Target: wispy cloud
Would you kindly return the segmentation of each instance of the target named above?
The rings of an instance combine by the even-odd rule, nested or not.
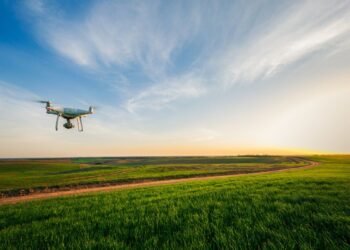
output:
[[[183,14],[184,6],[171,4],[162,12],[163,5],[157,1],[145,3],[133,1],[123,2],[99,1],[92,4],[86,13],[80,13],[76,19],[66,19],[62,10],[57,10],[58,7],[48,3],[37,0],[30,2],[30,7],[38,16],[39,21],[38,32],[55,51],[82,66],[97,67],[110,67],[114,65],[125,66],[132,64],[140,64],[146,72],[157,73],[157,69],[162,68],[162,64],[167,64],[174,50],[179,48],[185,43],[188,36],[196,31],[196,18],[187,11]]]
[[[221,51],[222,54],[212,61],[211,66],[217,69],[221,75],[220,79],[227,85],[233,85],[239,83],[245,83],[272,76],[290,65],[294,64],[315,52],[326,47],[331,51],[344,35],[349,34],[350,28],[349,21],[350,11],[349,4],[343,1],[322,1],[317,3],[301,1],[285,7],[280,13],[275,13],[266,21],[255,27],[255,34],[244,44],[238,46],[234,44],[227,46],[225,51]]]
[[[39,99],[38,96],[31,92],[24,89],[0,80],[0,112],[2,116],[0,126],[0,138],[17,138],[22,136],[24,138],[31,134],[32,130],[36,131],[40,129],[42,125],[41,122],[48,124],[40,118],[40,115],[43,110],[40,105],[36,105],[33,101]]]
[[[126,104],[126,109],[131,112],[147,109],[159,110],[164,108],[171,102],[178,99],[183,98],[191,98],[200,96],[206,92],[204,85],[203,79],[190,75],[186,75],[179,78],[168,79],[163,81],[160,83],[153,85],[147,89],[142,91],[133,97],[128,100]]]
[[[41,0],[28,0],[24,3],[26,3],[27,8],[33,12],[33,13],[38,14],[42,14],[45,10],[44,5],[46,4]]]
[[[336,0],[315,2],[309,1],[283,2],[277,4],[268,2],[256,3],[235,1],[221,2],[208,1],[202,4],[182,2],[163,2],[153,1],[145,3],[132,1],[122,2],[101,1],[95,2],[82,13],[78,13],[76,17],[66,18],[64,11],[53,5],[39,0],[29,1],[31,10],[38,16],[38,34],[56,52],[77,64],[90,69],[101,69],[109,71],[118,71],[120,76],[128,82],[133,90],[128,96],[125,106],[131,113],[141,109],[160,109],[177,100],[185,98],[194,98],[209,92],[208,87],[212,90],[231,87],[240,84],[249,83],[275,75],[318,51],[325,49],[330,52],[343,37],[349,35],[350,27],[350,2]],[[128,79],[128,73],[131,69],[140,71],[141,79]],[[191,60],[190,66],[180,69],[181,61]],[[195,47],[197,52],[190,51]],[[136,91],[134,85],[139,87]]]

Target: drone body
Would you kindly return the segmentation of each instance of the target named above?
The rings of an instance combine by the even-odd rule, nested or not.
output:
[[[48,101],[37,101],[40,103],[45,103],[46,105],[46,113],[48,114],[52,114],[57,116],[56,123],[56,130],[58,130],[58,122],[60,117],[63,117],[67,122],[63,125],[66,129],[70,129],[75,127],[71,121],[72,120],[77,119],[78,130],[81,132],[83,131],[82,117],[87,116],[85,115],[93,114],[94,111],[92,106],[90,106],[88,110],[70,108],[66,108],[56,107],[52,106],[50,102]]]

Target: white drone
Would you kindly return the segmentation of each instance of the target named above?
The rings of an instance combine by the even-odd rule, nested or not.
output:
[[[57,115],[56,124],[56,132],[58,129],[58,122],[60,117],[62,117],[68,121],[63,125],[66,129],[70,129],[75,127],[70,120],[77,119],[77,123],[78,131],[81,132],[83,131],[82,117],[85,117],[86,115],[93,114],[94,110],[94,109],[91,105],[88,110],[77,109],[71,108],[64,108],[51,106],[51,105],[50,101],[37,101],[37,102],[46,104],[46,113],[49,114]]]

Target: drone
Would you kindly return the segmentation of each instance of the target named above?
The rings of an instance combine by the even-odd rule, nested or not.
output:
[[[82,132],[83,130],[82,117],[84,117],[87,115],[93,114],[94,113],[94,109],[91,105],[88,110],[79,109],[71,108],[66,108],[56,107],[52,106],[50,101],[37,101],[35,102],[47,104],[46,105],[46,113],[48,114],[52,114],[57,116],[55,129],[58,130],[58,126],[59,118],[62,117],[68,121],[62,126],[67,129],[71,129],[75,127],[71,120],[77,119],[77,127],[79,132]]]

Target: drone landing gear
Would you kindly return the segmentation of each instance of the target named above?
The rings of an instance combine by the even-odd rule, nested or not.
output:
[[[81,117],[79,116],[77,119],[77,127],[79,132],[83,132],[83,126]]]
[[[58,129],[58,123],[60,115],[57,115],[56,123],[56,127],[55,128],[57,132]]]

